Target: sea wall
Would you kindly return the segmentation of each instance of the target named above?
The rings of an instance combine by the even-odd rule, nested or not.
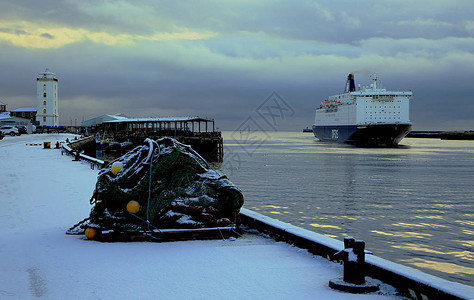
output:
[[[403,294],[414,299],[421,299],[425,300],[438,299],[474,299],[474,288],[427,274],[422,272],[381,258],[373,255],[366,255],[366,275],[382,281],[395,287]],[[325,257],[329,259],[338,251],[344,248],[343,242],[311,231],[276,220],[250,210],[242,208],[240,213],[243,224],[256,229],[269,235],[278,240],[281,240],[307,250],[313,254]]]

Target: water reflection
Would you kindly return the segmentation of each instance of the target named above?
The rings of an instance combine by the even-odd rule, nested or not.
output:
[[[318,228],[329,228],[338,229],[342,229],[342,228],[338,226],[332,225],[322,224],[312,223],[308,225],[310,225],[310,226]]]
[[[405,264],[420,268],[421,269],[429,269],[440,272],[453,275],[474,275],[474,268],[458,265],[453,263],[445,262],[441,262],[432,260],[417,258],[413,258],[411,259],[406,259],[402,260]],[[454,280],[457,276],[448,276],[448,279]]]
[[[358,148],[348,145],[327,144],[316,141],[311,135],[301,133],[273,132],[268,134],[264,142],[250,154],[244,149],[245,143],[234,141],[224,132],[226,149],[239,156],[239,166],[228,165],[232,157],[225,155],[223,169],[233,182],[243,189],[246,196],[246,207],[286,222],[339,239],[349,235],[365,240],[368,248],[377,255],[445,278],[474,286],[472,275],[474,236],[474,185],[474,141],[444,141],[432,139],[403,139],[404,148]],[[252,138],[261,141],[263,137],[256,134]]]
[[[385,232],[377,230],[372,230],[371,232],[382,235],[395,237],[410,238],[422,238],[431,237],[434,235],[430,234],[415,232],[408,232],[410,231],[402,232]]]
[[[411,243],[408,243],[404,244],[392,245],[393,248],[412,251],[417,251],[431,254],[435,254],[439,256],[450,255],[457,257],[461,259],[471,260],[474,259],[474,253],[470,251],[441,251],[436,249],[432,247],[428,247],[424,245],[422,245]]]

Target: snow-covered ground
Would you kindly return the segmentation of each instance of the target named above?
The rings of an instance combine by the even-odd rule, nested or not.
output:
[[[383,285],[381,294],[353,295],[331,290],[328,286],[328,280],[342,276],[342,266],[312,255],[301,249],[257,235],[248,234],[238,239],[160,243],[139,242],[131,243],[103,243],[87,240],[82,236],[72,236],[64,234],[67,229],[90,214],[90,200],[98,171],[90,168],[89,164],[72,161],[72,156],[61,156],[61,151],[56,149],[43,149],[43,142],[51,142],[52,146],[58,141],[63,141],[72,135],[52,134],[47,135],[23,135],[19,137],[5,137],[0,144],[0,299],[246,299],[377,299],[398,298],[390,287]],[[41,143],[41,146],[26,146],[32,143]]]

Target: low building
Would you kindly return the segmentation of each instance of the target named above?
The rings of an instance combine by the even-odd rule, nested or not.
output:
[[[23,118],[12,116],[10,116],[9,112],[3,112],[5,113],[0,113],[0,125],[27,125],[30,123],[30,119]]]
[[[8,105],[0,101],[0,113],[6,112],[6,105]]]
[[[31,119],[35,120],[37,112],[37,108],[35,107],[19,107],[15,109],[9,112],[12,117],[26,118],[24,119]]]

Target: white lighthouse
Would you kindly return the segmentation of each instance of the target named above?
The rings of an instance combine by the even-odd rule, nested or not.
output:
[[[49,69],[46,69],[45,72],[39,73],[37,79],[37,108],[36,121],[38,121],[41,126],[59,126],[58,99],[58,79],[56,78],[56,74],[52,73]]]

